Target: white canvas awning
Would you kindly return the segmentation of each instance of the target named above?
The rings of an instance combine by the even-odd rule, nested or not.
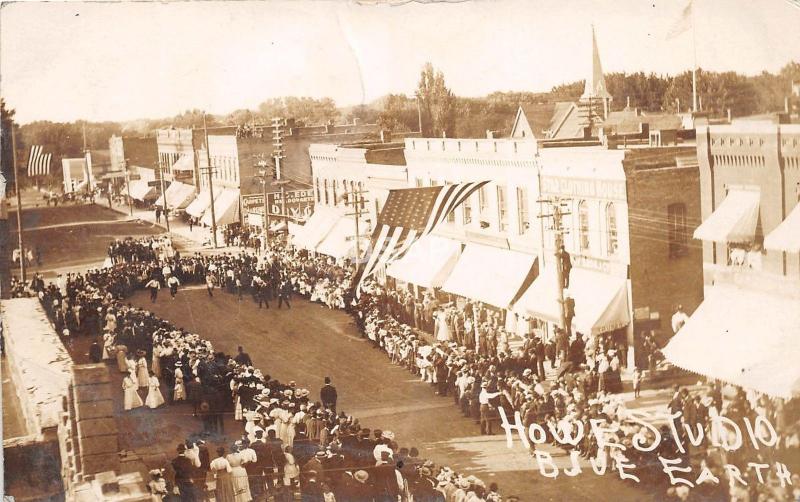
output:
[[[626,326],[631,322],[628,304],[626,280],[603,273],[573,267],[570,274],[569,288],[564,291],[565,298],[570,297],[575,301],[575,316],[571,325],[575,332],[595,335],[608,332]],[[558,292],[557,273],[554,267],[548,267],[542,271],[533,283],[513,306],[515,312],[560,325],[560,305],[558,301]]]
[[[155,192],[155,187],[149,186],[148,181],[142,180],[135,180],[129,182],[129,189],[130,197],[136,200],[143,201],[154,196]]]
[[[224,188],[218,196],[215,195],[213,203],[214,207],[214,217],[217,226],[230,224],[238,221],[239,209],[239,190]],[[212,226],[212,212],[209,203],[209,208],[204,212],[200,222],[205,225]]]
[[[191,156],[186,154],[180,156],[172,166],[171,169],[181,171],[194,171],[194,162]]]
[[[523,284],[532,272],[533,266],[536,259],[534,255],[478,244],[467,244],[451,273],[442,286],[443,291],[486,303],[501,308],[508,308],[519,292]]]
[[[759,214],[760,192],[748,190],[730,190],[726,197],[711,215],[695,230],[693,235],[695,239],[724,243],[748,243],[754,240]]]
[[[403,258],[390,263],[386,271],[387,275],[408,283],[430,288],[440,288],[453,270],[461,252],[461,242],[429,234],[421,238],[411,246]]]
[[[780,251],[784,251],[790,253],[800,253],[800,203],[798,203],[784,220],[771,232],[767,236],[764,241],[764,248],[769,250]]]
[[[343,215],[343,211],[328,206],[318,205],[315,208],[313,213],[302,226],[294,226],[290,227],[292,238],[292,244],[299,248],[310,250],[315,250],[320,243],[330,231],[336,223]]]
[[[344,258],[356,258],[356,234],[355,221],[353,217],[345,216],[341,216],[331,228],[316,248],[317,252],[339,259]],[[368,223],[362,219],[359,224],[359,232],[361,235],[359,252],[363,254],[369,243],[369,234]]]
[[[707,289],[704,301],[662,351],[666,358],[675,365],[689,371],[776,397],[791,398],[800,395],[800,354],[800,310],[796,299],[765,293],[741,290],[731,286],[714,286]]]
[[[198,218],[200,218],[209,207],[211,203],[211,196],[210,192],[207,188],[201,190],[194,200],[188,205],[185,212],[191,216]],[[215,198],[219,197],[222,189],[216,188],[214,191]]]
[[[195,196],[194,187],[181,182],[173,181],[166,190],[166,202],[170,209],[181,209],[186,208]],[[154,205],[164,206],[164,196],[159,196]]]

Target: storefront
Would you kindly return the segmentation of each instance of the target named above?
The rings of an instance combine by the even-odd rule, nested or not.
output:
[[[402,258],[391,263],[388,267],[386,272],[388,276],[400,281],[420,287],[435,289],[441,288],[454,269],[461,254],[462,246],[461,242],[434,235],[427,235],[416,241]]]
[[[213,203],[214,208],[213,217],[217,226],[226,225],[239,222],[239,189],[234,189],[224,188],[219,195],[215,195]],[[212,226],[212,212],[210,207],[202,214],[201,223],[207,226]]]
[[[292,240],[292,244],[296,247],[314,252],[318,246],[336,224],[344,215],[342,209],[319,205],[315,209],[313,214],[307,219],[305,225],[290,225],[290,233]]]
[[[206,210],[211,206],[211,192],[207,189],[202,189],[197,196],[187,207],[185,212],[188,215],[195,218],[201,218]],[[217,199],[223,189],[217,188],[214,191],[214,198]]]
[[[177,181],[173,181],[168,187],[164,195],[160,195],[154,204],[163,208],[165,204],[164,201],[166,195],[166,204],[171,211],[184,209],[195,199],[195,191],[194,186]]]
[[[334,224],[315,249],[319,253],[332,257],[338,260],[350,259],[354,261],[357,257],[357,252],[363,256],[367,249],[370,243],[371,230],[369,221],[363,218],[359,220],[359,224],[357,229],[355,218],[351,216],[341,216]],[[358,234],[358,246],[356,246],[356,235]]]

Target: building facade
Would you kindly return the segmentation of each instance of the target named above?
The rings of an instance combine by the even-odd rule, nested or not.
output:
[[[666,357],[677,366],[722,381],[775,397],[789,399],[797,395],[797,382],[800,377],[796,364],[779,368],[776,361],[797,359],[800,355],[796,334],[800,331],[800,188],[800,125],[784,123],[786,116],[776,121],[737,121],[724,125],[709,125],[704,119],[697,122],[697,152],[701,192],[701,220],[692,221],[694,244],[702,246],[705,289],[705,299],[664,350]]]

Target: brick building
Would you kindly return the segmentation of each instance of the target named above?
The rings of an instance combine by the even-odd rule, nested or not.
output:
[[[705,299],[664,351],[667,358],[680,367],[730,383],[757,390],[772,396],[788,398],[797,395],[798,365],[790,365],[780,371],[775,362],[800,359],[800,345],[797,337],[800,327],[800,205],[800,124],[786,124],[784,116],[776,121],[738,121],[725,125],[710,125],[705,121],[699,121],[697,132],[697,148],[701,193],[701,220],[693,221],[695,244],[702,244],[705,290]]]

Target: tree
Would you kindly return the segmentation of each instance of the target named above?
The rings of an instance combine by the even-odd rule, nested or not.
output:
[[[451,90],[446,87],[444,77],[441,71],[435,71],[431,63],[426,63],[422,69],[416,95],[420,102],[422,118],[422,136],[433,136],[438,137],[443,135],[452,136],[455,128],[455,99]]]
[[[417,131],[418,127],[418,115],[415,101],[402,94],[390,94],[384,98],[383,109],[378,116],[377,123],[380,128],[390,133],[399,133],[404,132]]]

